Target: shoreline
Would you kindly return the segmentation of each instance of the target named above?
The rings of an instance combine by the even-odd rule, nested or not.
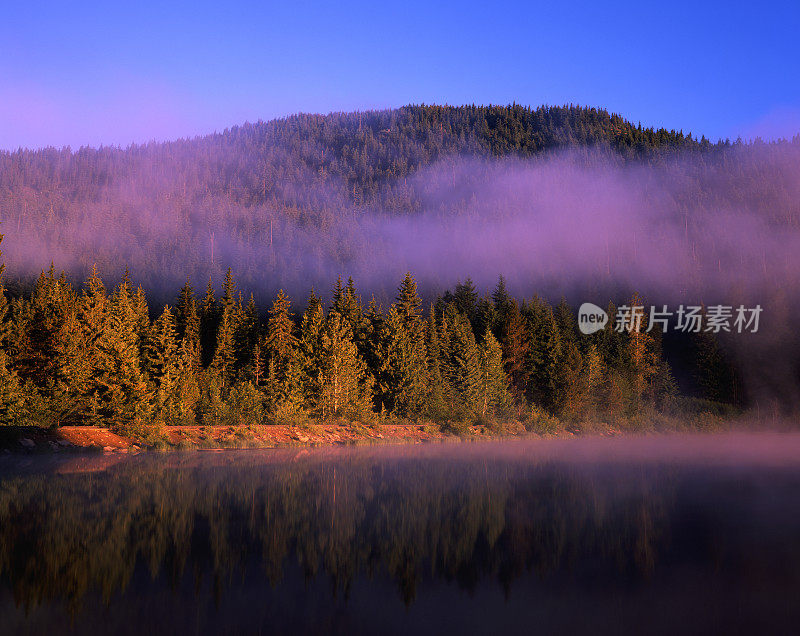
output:
[[[459,432],[445,431],[433,423],[385,423],[369,425],[345,422],[323,423],[204,426],[199,425],[165,426],[153,432],[148,439],[117,434],[107,427],[73,426],[50,428],[31,426],[0,426],[0,457],[12,455],[44,455],[92,453],[101,454],[136,454],[145,452],[216,451],[242,449],[260,450],[349,446],[392,445],[513,440],[563,440],[593,437],[600,438],[630,437],[677,433],[715,434],[729,432],[778,432],[797,431],[796,425],[757,422],[747,419],[727,421],[724,427],[705,429],[688,426],[659,430],[627,430],[607,424],[596,425],[590,428],[561,428],[546,432],[529,431],[519,422],[510,422],[495,430],[482,425],[473,425]]]
[[[491,431],[481,426],[472,426],[461,435],[441,431],[438,427],[428,424],[384,424],[377,426],[338,424],[295,425],[276,424],[272,425],[228,426],[164,426],[159,432],[157,442],[150,444],[112,432],[109,428],[88,426],[69,426],[52,429],[29,426],[0,427],[0,455],[78,453],[82,452],[132,454],[156,450],[169,451],[247,449],[270,449],[357,445],[416,444],[472,440],[574,438],[575,434],[567,430],[545,435],[527,431],[521,426],[500,432]],[[614,436],[625,434],[610,427],[599,435]]]

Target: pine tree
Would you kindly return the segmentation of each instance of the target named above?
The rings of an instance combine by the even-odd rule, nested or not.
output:
[[[382,352],[385,357],[381,362],[381,372],[380,376],[382,400],[382,405],[388,410],[402,416],[410,416],[421,412],[424,406],[426,391],[425,381],[426,357],[424,334],[424,325],[418,317],[412,320],[405,321],[399,312],[397,306],[393,305],[386,316],[383,325],[383,343]]]
[[[386,363],[388,359],[386,336],[385,318],[382,311],[373,297],[363,317],[361,329],[354,334],[354,339],[360,356],[365,362],[367,366],[367,372],[371,377],[373,389],[373,399],[375,408],[380,412],[385,410],[385,403],[390,399],[386,393],[385,381]]]
[[[221,310],[224,314],[225,311],[232,312],[236,303],[236,285],[233,278],[232,268],[228,267],[226,273],[225,280],[223,284],[223,294],[220,301]]]
[[[474,316],[472,321],[473,331],[477,337],[482,339],[487,329],[492,329],[497,321],[497,314],[492,299],[487,295],[478,300],[475,309]]]
[[[307,302],[307,306],[305,312],[306,313],[316,309],[317,307],[322,308],[322,299],[316,295],[316,294],[312,286]]]
[[[269,313],[264,351],[267,361],[266,387],[268,408],[280,419],[301,411],[303,404],[302,379],[302,364],[298,340],[294,333],[294,324],[290,310],[290,300],[281,289]]]
[[[96,347],[92,340],[86,339],[88,323],[78,318],[79,304],[75,293],[63,276],[56,278],[52,266],[49,273],[40,275],[29,303],[15,301],[13,334],[14,346],[13,366],[34,402],[38,420],[54,425],[69,423],[84,423],[84,415],[90,410],[84,398],[93,373],[92,355]],[[89,282],[98,281],[95,272]]]
[[[203,366],[207,366],[212,362],[216,347],[216,336],[220,318],[220,313],[219,306],[215,298],[213,280],[209,278],[206,293],[201,304],[200,313],[200,327],[201,361]]]
[[[210,367],[219,375],[220,387],[223,392],[230,387],[235,375],[236,354],[235,331],[236,327],[234,311],[231,309],[223,310],[221,319],[216,336],[216,345]]]
[[[297,344],[297,339],[294,333],[294,325],[290,311],[290,300],[281,289],[269,312],[267,323],[266,350],[268,357],[277,359],[281,361],[288,360],[291,356]]]
[[[504,303],[504,311],[498,314],[495,333],[499,334],[497,338],[502,347],[505,369],[511,384],[511,391],[518,400],[526,394],[529,376],[526,366],[526,361],[529,351],[529,345],[523,317],[519,305],[513,298]]]
[[[401,416],[411,416],[421,413],[424,408],[427,389],[425,385],[426,367],[425,326],[421,316],[421,301],[416,292],[416,284],[412,276],[408,273],[399,287],[396,301],[383,321],[381,341],[382,340],[379,381],[383,407]]]
[[[0,251],[0,348],[8,346],[11,333],[12,326],[9,321],[9,304],[6,295],[6,291],[3,279],[3,275],[5,268],[5,264],[2,260],[2,251]],[[4,235],[0,233],[0,245],[3,242]]]
[[[352,337],[352,331],[347,323],[338,312],[331,312],[327,318],[321,333],[315,396],[314,404],[316,412],[324,419],[331,417],[363,418],[370,410],[371,400],[371,390],[370,377],[366,372],[366,365],[360,357]]]
[[[694,378],[701,390],[704,398],[725,403],[737,403],[737,382],[735,368],[721,346],[717,337],[714,333],[701,330],[700,332],[693,334],[694,356]]]
[[[471,322],[474,318],[476,305],[478,299],[478,295],[473,282],[468,276],[463,283],[457,283],[453,297],[453,301],[458,312],[466,316]]]
[[[0,350],[0,425],[19,425],[23,423],[27,412],[25,395],[19,378],[15,371],[8,368],[8,360],[4,351]]]
[[[704,398],[718,402],[724,402],[735,405],[738,401],[738,384],[736,368],[721,345],[717,335],[701,327],[700,331],[692,334],[692,343],[694,351],[694,378],[701,390]],[[706,325],[706,311],[704,306],[702,312],[703,317],[702,324]]]
[[[627,345],[629,365],[631,375],[633,392],[631,404],[631,408],[635,410],[639,408],[640,403],[645,395],[650,381],[659,370],[659,361],[654,354],[655,341],[653,332],[648,332],[648,314],[643,313],[640,324],[631,324],[631,328],[627,330],[628,341]],[[638,294],[634,294],[630,301],[630,308],[645,305]]]
[[[91,331],[98,332],[97,343],[98,354],[93,374],[91,392],[95,414],[102,421],[117,429],[127,432],[142,430],[149,417],[149,394],[142,369],[139,344],[137,312],[132,310],[127,288],[123,282],[107,307],[103,322],[93,327]],[[100,308],[103,303],[99,285],[90,280],[90,291],[87,297],[86,306]]]
[[[344,316],[345,310],[344,306],[345,298],[345,290],[342,283],[341,274],[337,279],[336,285],[332,291],[332,298],[331,311],[334,311]]]
[[[442,353],[439,338],[440,327],[437,323],[435,310],[432,305],[426,328],[426,373],[425,377],[427,385],[426,401],[425,406],[427,414],[435,420],[445,419],[448,415],[447,398],[448,391],[442,373]]]
[[[498,317],[502,322],[510,309],[512,300],[507,290],[505,278],[501,275],[498,280],[498,282],[492,294],[492,300]]]
[[[556,325],[559,331],[559,335],[561,342],[565,345],[571,344],[579,348],[578,332],[575,317],[572,310],[566,301],[566,299],[562,297],[559,303],[554,310],[554,314]]]
[[[417,292],[417,284],[410,272],[407,272],[397,291],[396,304],[397,310],[402,319],[406,323],[411,323],[417,320],[421,317],[421,300]]]
[[[241,311],[235,336],[235,345],[237,353],[237,361],[236,366],[241,376],[243,373],[248,381],[252,375],[254,349],[261,338],[257,307],[252,293],[245,308],[241,310],[241,296],[237,306]]]
[[[258,387],[262,386],[264,377],[265,361],[262,344],[259,340],[252,347],[251,360],[248,379],[253,382],[254,386]]]
[[[175,314],[176,330],[178,339],[181,340],[186,337],[199,343],[200,339],[200,320],[193,288],[188,278],[182,288],[179,296]]]
[[[151,326],[148,303],[147,303],[145,291],[140,285],[132,299],[132,310],[138,344],[142,353],[142,348],[147,337]]]
[[[175,384],[176,416],[181,423],[192,423],[196,420],[198,404],[200,397],[200,376],[202,364],[201,351],[201,322],[193,289],[188,278],[180,293],[175,314],[175,322],[176,336],[178,343],[177,356],[178,366]],[[209,306],[213,307],[213,288],[210,287],[211,295]]]
[[[177,416],[180,423],[189,424],[194,423],[198,415],[198,405],[201,398],[201,377],[199,344],[188,332],[180,341],[178,352],[178,371],[174,389],[177,406]]]
[[[606,376],[606,371],[604,367],[602,357],[595,344],[590,344],[583,358],[582,374],[583,404],[583,409],[593,413],[598,412],[603,406],[602,402],[603,398],[602,392],[604,383]]]
[[[507,407],[511,401],[508,392],[508,384],[502,358],[502,348],[488,327],[479,348],[480,354],[480,411],[483,416],[494,415],[498,410]]]
[[[181,418],[180,398],[178,394],[178,381],[180,373],[179,349],[174,318],[170,309],[167,305],[152,326],[145,344],[145,353],[144,366],[151,385],[150,392],[152,398],[153,416],[158,423],[170,423]]]
[[[341,315],[347,320],[354,332],[358,331],[362,326],[362,308],[361,301],[357,293],[353,279],[349,278],[344,293],[341,304]]]
[[[302,372],[301,379],[303,390],[303,400],[305,405],[313,410],[318,402],[318,395],[321,389],[323,371],[321,358],[322,344],[322,333],[325,321],[322,305],[312,290],[306,309],[301,320],[300,337],[298,348],[299,352],[299,362]]]
[[[562,344],[552,307],[543,299],[535,297],[527,306],[526,324],[529,347],[526,367],[530,378],[527,394],[530,401],[552,411],[556,409],[559,401],[558,370],[563,354]]]
[[[568,336],[561,339],[561,352],[555,363],[555,374],[554,389],[549,406],[552,411],[567,416],[576,416],[584,413],[587,394],[587,388],[585,384],[584,365],[583,357],[576,343]]]
[[[442,373],[448,393],[447,397],[453,413],[467,415],[478,413],[480,409],[480,354],[468,318],[457,311],[454,305],[448,305],[443,316],[440,343],[442,350]]]

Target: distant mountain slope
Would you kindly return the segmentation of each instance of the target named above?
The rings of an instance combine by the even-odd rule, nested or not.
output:
[[[0,152],[0,192],[4,198],[27,188],[39,194],[57,193],[76,201],[95,201],[109,186],[134,182],[137,186],[198,198],[221,195],[243,205],[268,203],[284,194],[280,186],[286,182],[305,183],[309,176],[342,180],[355,200],[373,200],[376,192],[393,180],[408,177],[421,167],[453,155],[487,156],[527,156],[565,146],[600,146],[614,149],[627,158],[647,156],[655,150],[693,150],[710,147],[709,142],[675,131],[644,129],[602,109],[578,107],[467,106],[450,107],[422,105],[382,111],[320,115],[301,114],[275,120],[233,127],[223,132],[193,139],[120,148],[82,149],[76,151],[49,149]]]
[[[420,105],[382,111],[295,116],[231,128],[223,132],[193,139],[119,148],[26,150],[0,153],[0,222],[7,237],[3,246],[10,275],[25,278],[51,263],[82,276],[95,262],[103,274],[117,276],[126,265],[150,288],[173,288],[189,273],[197,285],[231,264],[245,287],[271,293],[279,286],[306,288],[311,283],[322,284],[338,271],[357,274],[374,268],[393,239],[368,219],[413,215],[480,215],[489,204],[496,215],[515,214],[520,202],[496,201],[480,205],[488,182],[498,177],[497,160],[528,159],[571,147],[571,163],[597,164],[599,156],[609,166],[642,165],[665,168],[691,159],[691,170],[683,172],[672,213],[694,214],[717,207],[745,208],[787,222],[797,218],[796,185],[782,158],[787,148],[798,148],[798,141],[769,145],[715,143],[673,131],[642,128],[600,109],[577,107],[468,106],[450,107]]]

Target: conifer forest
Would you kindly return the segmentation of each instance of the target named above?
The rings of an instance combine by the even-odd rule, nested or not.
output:
[[[686,266],[687,285],[705,305],[722,289],[730,300],[760,299],[768,311],[791,307],[791,298],[754,297],[743,265],[772,280],[789,280],[793,255],[745,252],[740,238],[721,234],[733,224],[708,225],[720,206],[740,209],[764,231],[793,233],[800,213],[792,158],[798,156],[798,141],[714,143],[681,132],[641,128],[603,110],[569,106],[561,108],[409,106],[398,110],[294,117],[239,127],[198,139],[120,148],[0,152],[0,187],[6,268],[0,312],[0,418],[3,423],[51,426],[95,424],[142,436],[166,424],[239,425],[312,421],[416,421],[455,431],[476,423],[500,427],[509,420],[541,432],[598,420],[633,429],[689,416],[701,426],[752,405],[757,398],[731,334],[709,328],[671,336],[645,320],[636,330],[618,328],[616,306],[646,305],[607,247],[577,273],[567,263],[515,262],[514,258],[478,262],[478,271],[453,270],[448,254],[479,254],[486,228],[522,218],[524,234],[549,237],[545,222],[519,216],[520,198],[488,199],[498,207],[489,214],[471,202],[502,172],[527,162],[560,160],[550,177],[576,170],[633,170],[660,196],[657,170],[681,172],[651,236],[633,233],[628,263],[666,299],[676,299],[675,280],[648,280],[647,264],[665,256],[657,250],[670,242],[676,225],[696,256]],[[608,324],[592,336],[578,332],[575,304],[589,291],[607,307]],[[388,243],[417,242],[428,229],[442,260],[398,259]],[[776,346],[795,369],[792,343],[759,343],[763,356]],[[792,391],[778,389],[769,396],[781,408],[794,408]],[[743,266],[725,276],[732,241]],[[420,266],[421,272],[397,272],[385,264]],[[581,259],[578,237],[566,259]],[[399,223],[379,236],[379,223]],[[644,207],[657,195],[642,191]]]
[[[402,2],[122,2],[30,0],[3,3],[0,13],[0,635],[75,634],[126,636],[253,634],[424,636],[797,634],[800,621],[800,48],[800,2],[787,0],[761,2]]]

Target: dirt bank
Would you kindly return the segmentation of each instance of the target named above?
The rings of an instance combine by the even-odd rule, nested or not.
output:
[[[216,427],[184,426],[166,427],[163,431],[168,443],[177,446],[191,446],[203,448],[218,447],[245,447],[270,448],[303,445],[322,445],[368,443],[415,443],[431,441],[448,437],[436,428],[419,425],[384,425],[377,428],[334,424],[320,424],[308,426],[273,425],[257,425],[242,427]]]
[[[134,452],[140,450],[141,446],[132,440],[117,435],[106,428],[73,426],[54,429],[35,427],[9,426],[0,428],[0,448],[4,452],[26,452],[30,453],[43,452],[59,452],[71,450],[92,450],[110,452]]]
[[[270,448],[351,444],[420,443],[450,439],[455,437],[442,432],[437,427],[415,424],[388,424],[377,427],[368,427],[344,424],[320,424],[302,426],[280,425],[224,426],[184,426],[164,427],[156,437],[156,446],[167,449]],[[86,426],[73,426],[54,429],[31,427],[0,427],[0,453],[41,453],[89,450],[108,453],[121,453],[138,452],[147,448],[146,444],[115,434],[106,428]],[[497,436],[480,427],[474,427],[467,432],[471,437],[488,438]]]

